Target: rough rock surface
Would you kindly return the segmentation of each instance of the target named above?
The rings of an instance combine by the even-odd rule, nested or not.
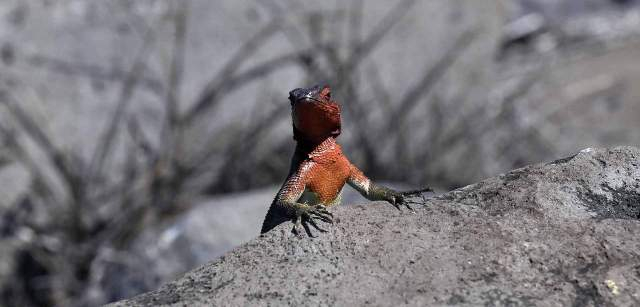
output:
[[[398,211],[388,204],[379,203],[336,208],[337,223],[314,239],[293,237],[289,232],[291,224],[284,224],[262,237],[245,244],[213,262],[197,269],[155,291],[116,303],[115,306],[144,306],[167,305],[183,306],[304,305],[385,305],[528,306],[532,305],[593,306],[640,306],[640,159],[640,150],[631,146],[612,149],[586,149],[574,156],[544,164],[532,165],[434,198],[414,213]]]

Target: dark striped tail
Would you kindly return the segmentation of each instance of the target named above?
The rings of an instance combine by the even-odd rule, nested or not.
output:
[[[276,205],[276,201],[274,200],[269,209],[265,217],[261,231],[261,235],[269,231],[279,225],[291,219],[286,215],[286,210],[280,206]]]

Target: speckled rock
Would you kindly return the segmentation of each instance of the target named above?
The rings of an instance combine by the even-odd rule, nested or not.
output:
[[[330,306],[377,305],[536,306],[640,306],[640,155],[640,150],[631,146],[613,149],[586,149],[571,157],[547,163],[528,166],[431,199],[414,214],[408,211],[398,211],[388,204],[378,203],[339,207],[334,210],[338,222],[316,238],[297,238],[289,233],[291,225],[285,224],[166,285],[155,291],[116,303],[112,306],[148,306],[167,305],[180,306],[313,305]]]

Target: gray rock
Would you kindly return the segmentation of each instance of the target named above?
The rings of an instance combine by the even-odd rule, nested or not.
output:
[[[172,280],[188,271],[224,254],[234,248],[255,238],[259,233],[265,215],[278,189],[277,185],[263,189],[207,199],[171,223],[146,229],[134,245],[128,259],[139,257],[125,268],[126,273],[113,275],[102,289],[121,289],[125,284],[130,289],[137,285],[149,286],[147,290],[154,289],[161,284]],[[347,206],[368,201],[348,185],[342,192],[342,204]],[[385,182],[384,184],[401,190],[409,190],[413,188],[402,184]],[[122,293],[116,290],[111,290],[107,293]]]
[[[398,305],[517,306],[544,305],[600,306],[605,305],[627,306],[640,304],[640,188],[640,150],[631,146],[612,149],[586,149],[571,157],[543,164],[528,166],[434,198],[415,212],[399,211],[384,203],[338,207],[334,211],[338,221],[315,239],[293,237],[289,232],[291,225],[285,224],[166,285],[157,290],[113,305],[118,306],[141,306],[172,305],[176,306],[313,305]]]

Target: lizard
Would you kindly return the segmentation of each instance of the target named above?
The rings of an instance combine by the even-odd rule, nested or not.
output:
[[[291,106],[293,137],[296,142],[296,147],[292,158],[288,175],[269,208],[262,225],[261,234],[288,220],[294,223],[292,231],[295,235],[301,235],[300,228],[303,227],[309,237],[313,237],[309,225],[321,232],[327,232],[315,222],[333,223],[333,214],[326,209],[338,204],[343,186],[347,183],[370,201],[386,201],[398,209],[405,207],[412,211],[409,198],[432,189],[426,189],[409,192],[400,192],[373,182],[346,157],[336,140],[341,132],[341,105],[331,98],[331,89],[328,85],[322,86],[317,85],[307,88],[297,88],[289,92],[289,99]]]

